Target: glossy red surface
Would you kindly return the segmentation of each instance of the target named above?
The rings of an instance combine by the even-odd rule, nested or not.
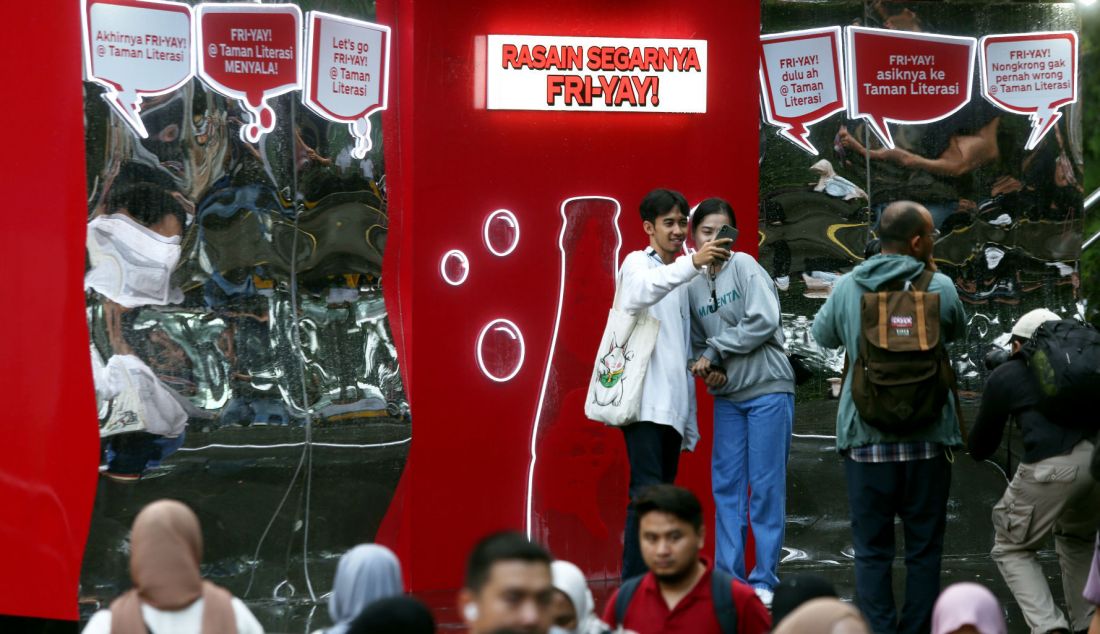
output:
[[[8,150],[0,154],[0,170],[9,202],[7,218],[0,236],[0,266],[5,282],[5,296],[12,302],[0,315],[0,382],[6,394],[1,421],[4,431],[4,455],[0,468],[0,614],[76,620],[78,577],[97,479],[98,439],[82,287],[84,269],[85,197],[79,11],[68,3],[65,11],[27,11],[0,44],[0,65],[6,77],[19,78],[16,92],[2,101]],[[33,50],[33,72],[28,72],[28,52]]]
[[[558,249],[562,202],[576,196],[607,196],[621,202],[622,256],[647,244],[636,209],[643,194],[657,186],[679,188],[692,202],[716,194],[732,201],[743,231],[738,247],[755,254],[758,99],[756,85],[758,5],[715,0],[675,5],[652,0],[630,3],[520,3],[490,0],[476,4],[379,1],[377,19],[395,30],[390,107],[383,115],[391,230],[386,256],[386,297],[412,408],[414,433],[409,462],[378,539],[395,547],[406,566],[408,583],[418,591],[458,587],[467,551],[479,537],[494,529],[526,529],[527,481],[533,430],[555,325],[562,256]],[[576,561],[590,577],[617,576],[628,471],[619,432],[585,421],[580,406],[611,296],[612,272],[592,250],[615,238],[609,231],[593,229],[575,247],[577,271],[567,265],[561,330],[543,405],[532,499],[532,530],[560,557]],[[707,114],[698,115],[485,111],[478,39],[490,33],[707,39],[710,61]],[[505,382],[490,381],[478,368],[474,346],[481,327],[498,317],[514,322],[523,333],[526,358],[515,378]],[[709,501],[710,403],[704,396],[699,405],[703,442],[681,461],[680,480]],[[482,222],[500,207],[514,211],[522,231],[517,249],[505,258],[492,255],[483,244]],[[469,279],[460,286],[447,285],[440,276],[440,259],[451,249],[461,249],[469,259]]]

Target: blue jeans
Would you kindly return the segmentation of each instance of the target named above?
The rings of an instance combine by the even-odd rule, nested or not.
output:
[[[175,438],[168,438],[142,431],[112,435],[107,442],[106,458],[109,472],[121,474],[140,475],[146,468],[159,466],[161,462],[181,447],[185,438],[184,432]]]
[[[788,393],[773,393],[738,402],[716,397],[714,412],[714,440],[712,456],[712,486],[716,507],[716,566],[757,588],[773,589],[778,583],[776,572],[783,544],[786,494],[786,466],[790,449],[795,395]],[[746,577],[744,546],[747,537],[747,519],[751,521],[755,545],[755,567]]]

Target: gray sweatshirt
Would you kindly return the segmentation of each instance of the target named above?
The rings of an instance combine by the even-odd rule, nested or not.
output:
[[[794,374],[785,352],[778,294],[769,275],[750,255],[736,252],[731,259],[721,268],[713,282],[706,273],[693,279],[688,289],[691,313],[692,348],[695,360],[704,354],[713,363],[719,363],[725,367],[728,381],[723,386],[710,389],[711,394],[735,401],[745,401],[765,394],[794,392]],[[712,304],[712,283],[719,308],[715,313]]]

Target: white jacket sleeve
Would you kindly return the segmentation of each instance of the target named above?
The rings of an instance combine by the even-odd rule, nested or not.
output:
[[[647,260],[649,256],[642,252],[631,253],[624,261],[620,273],[618,308],[630,312],[639,311],[655,304],[676,288],[692,280],[699,272],[694,266],[689,255],[680,256],[672,264],[650,268]]]

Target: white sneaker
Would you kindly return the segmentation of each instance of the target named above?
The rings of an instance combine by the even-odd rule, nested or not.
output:
[[[774,592],[766,588],[761,588],[754,588],[755,593],[766,608],[771,609],[774,596]]]

